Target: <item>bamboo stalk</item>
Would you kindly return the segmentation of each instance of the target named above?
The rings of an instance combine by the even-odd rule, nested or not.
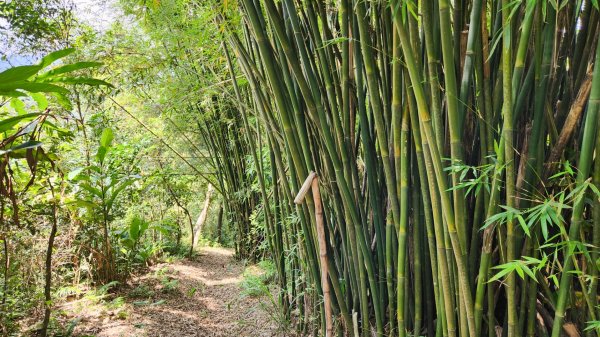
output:
[[[266,200],[285,199],[290,204],[308,170],[318,171],[327,244],[331,315],[341,315],[348,331],[356,329],[363,335],[418,334],[427,327],[428,334],[442,336],[494,335],[503,326],[506,336],[544,334],[535,314],[540,310],[554,312],[554,297],[560,293],[548,285],[546,278],[554,273],[564,279],[564,266],[589,274],[588,264],[578,257],[570,263],[562,251],[553,252],[539,240],[539,223],[531,223],[531,237],[527,237],[514,218],[500,225],[487,221],[509,206],[525,216],[536,199],[564,187],[551,179],[543,179],[544,158],[575,163],[578,172],[583,161],[573,161],[587,136],[578,129],[576,121],[589,112],[595,76],[583,77],[580,64],[590,58],[598,14],[589,1],[556,7],[537,1],[395,1],[390,5],[373,1],[241,0],[242,30],[231,27],[226,30],[248,84],[248,96],[241,99],[253,101],[258,129],[267,131],[272,173],[264,177]],[[303,280],[288,296],[303,296],[302,332],[329,330],[321,296],[323,292],[319,244],[312,197],[307,194],[307,205],[274,211],[265,224],[271,253],[283,257],[290,239],[298,242],[298,256],[279,259],[278,273],[286,274],[287,283]],[[503,263],[521,260],[526,257],[552,256],[545,268],[537,272],[539,283],[507,274],[502,285],[488,281]],[[233,150],[235,161],[214,160],[228,168],[219,177],[240,176],[242,151]],[[586,283],[585,306],[572,307],[573,314],[594,318],[591,283]],[[598,234],[590,228],[580,226],[581,239],[587,243]],[[298,223],[282,229],[278,224],[289,216],[300,219]],[[594,217],[596,204],[585,208],[580,221]],[[477,193],[465,191],[477,177]],[[594,31],[578,30],[579,20]],[[317,311],[323,321],[309,319]],[[224,147],[221,137],[215,146]],[[560,209],[561,217],[571,211]],[[256,130],[249,137],[262,136]],[[267,167],[262,158],[253,158]]]
[[[502,39],[502,60],[503,82],[503,125],[504,147],[506,167],[505,178],[506,198],[507,206],[514,208],[516,204],[515,195],[515,161],[513,139],[513,113],[512,98],[513,94],[512,85],[512,45],[509,0],[503,0],[502,18],[503,22]],[[516,277],[515,273],[510,273],[507,277],[505,283],[507,302],[507,307],[508,327],[507,336],[512,337],[516,336],[517,313],[516,298]],[[506,256],[507,261],[511,261],[515,260],[515,224],[513,219],[508,219],[506,226],[507,239]]]
[[[592,156],[594,151],[598,122],[598,111],[600,108],[600,43],[597,44],[592,86],[589,98],[587,115],[584,128],[582,146],[578,166],[579,171],[576,182],[579,187],[588,179],[592,162]],[[572,276],[571,272],[573,268],[572,252],[568,251],[565,254],[556,307],[552,329],[552,337],[559,337],[561,333],[570,286]],[[571,226],[569,230],[568,237],[573,238],[577,237],[582,221],[584,209],[584,200],[581,198],[574,203],[571,219]]]

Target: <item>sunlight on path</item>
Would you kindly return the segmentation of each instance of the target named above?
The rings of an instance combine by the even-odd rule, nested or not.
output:
[[[241,273],[236,276],[231,277],[219,278],[215,277],[222,271],[217,264],[216,270],[205,270],[197,268],[196,266],[178,264],[172,266],[174,270],[180,274],[181,276],[192,280],[196,280],[201,282],[207,286],[213,286],[233,284],[240,284],[243,278]],[[227,259],[233,259],[233,252],[230,250],[222,248],[202,247],[200,255],[202,256],[208,256],[212,257],[217,256],[221,256]],[[222,269],[228,268],[225,264],[223,264]]]
[[[259,308],[259,299],[241,296],[240,287],[243,277],[244,267],[233,259],[233,251],[226,249],[209,247],[200,249],[200,254],[192,260],[183,260],[168,264],[154,265],[148,273],[134,279],[131,285],[119,295],[125,298],[125,314],[99,310],[94,310],[90,307],[78,314],[81,321],[76,330],[76,336],[90,335],[99,337],[170,336],[185,337],[190,336],[240,336],[277,336],[275,327],[270,322],[268,315]]]

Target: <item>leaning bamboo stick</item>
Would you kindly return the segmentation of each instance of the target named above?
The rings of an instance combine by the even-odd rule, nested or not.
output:
[[[319,255],[321,263],[321,281],[323,293],[326,328],[326,337],[333,337],[334,333],[333,321],[331,303],[331,297],[328,278],[328,264],[329,266],[327,251],[325,232],[323,220],[323,209],[319,190],[317,174],[313,171],[311,171],[303,184],[294,200],[295,204],[301,205],[308,191],[312,189],[312,193],[315,212],[317,235],[319,246]]]

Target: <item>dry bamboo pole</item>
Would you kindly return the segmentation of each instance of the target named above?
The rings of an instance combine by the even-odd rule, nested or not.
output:
[[[313,171],[311,171],[299,191],[293,202],[299,205],[303,203],[305,197],[309,190],[312,190],[313,201],[315,210],[316,227],[318,235],[317,235],[319,246],[319,255],[321,263],[321,281],[323,292],[325,317],[326,323],[326,337],[334,337],[334,332],[331,302],[331,297],[328,278],[329,262],[327,252],[327,246],[323,218],[323,209],[321,201],[321,196],[319,190],[317,174]]]

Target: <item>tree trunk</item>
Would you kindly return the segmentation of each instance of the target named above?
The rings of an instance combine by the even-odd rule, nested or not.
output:
[[[5,235],[3,238],[4,259],[4,276],[3,274],[4,282],[2,298],[2,307],[4,307],[6,303],[7,298],[8,286],[9,270],[10,264],[9,252],[8,235],[8,225],[4,223],[4,200],[0,204],[0,221],[5,229]]]
[[[47,335],[47,330],[49,323],[51,312],[51,284],[52,262],[52,252],[55,238],[57,230],[57,216],[56,205],[53,212],[54,212],[51,231],[49,236],[46,256],[45,267],[45,284],[44,288],[45,304],[45,309],[44,318],[42,326],[41,336],[44,337]]]
[[[8,289],[9,268],[10,266],[9,250],[8,243],[8,238],[7,236],[3,238],[3,245],[5,258],[4,265],[5,268],[3,277],[4,279],[3,295],[2,300],[2,305],[4,306],[6,302]]]
[[[52,184],[50,184],[50,187],[54,201],[53,202],[53,208],[51,230],[49,237],[46,255],[45,268],[45,283],[44,287],[45,309],[44,317],[42,326],[41,331],[41,336],[46,337],[51,313],[51,287],[52,265],[52,253],[56,234],[57,230],[58,220],[58,211],[57,202],[55,198]]]
[[[206,196],[203,208],[196,222],[195,228],[194,233],[195,231],[195,236],[193,242],[193,246],[197,246],[201,231],[203,225],[206,219],[209,206],[210,202],[211,195],[213,190],[213,186],[209,182],[206,194]]]
[[[187,208],[183,207],[180,203],[178,207],[182,208],[188,220],[190,228],[191,233],[191,237],[190,248],[188,254],[189,257],[192,257],[194,249],[195,237],[194,225],[190,213]]]
[[[222,230],[223,220],[223,216],[224,210],[223,212],[223,207],[222,205],[219,209],[217,227],[217,242],[221,244],[223,242],[222,237]]]

